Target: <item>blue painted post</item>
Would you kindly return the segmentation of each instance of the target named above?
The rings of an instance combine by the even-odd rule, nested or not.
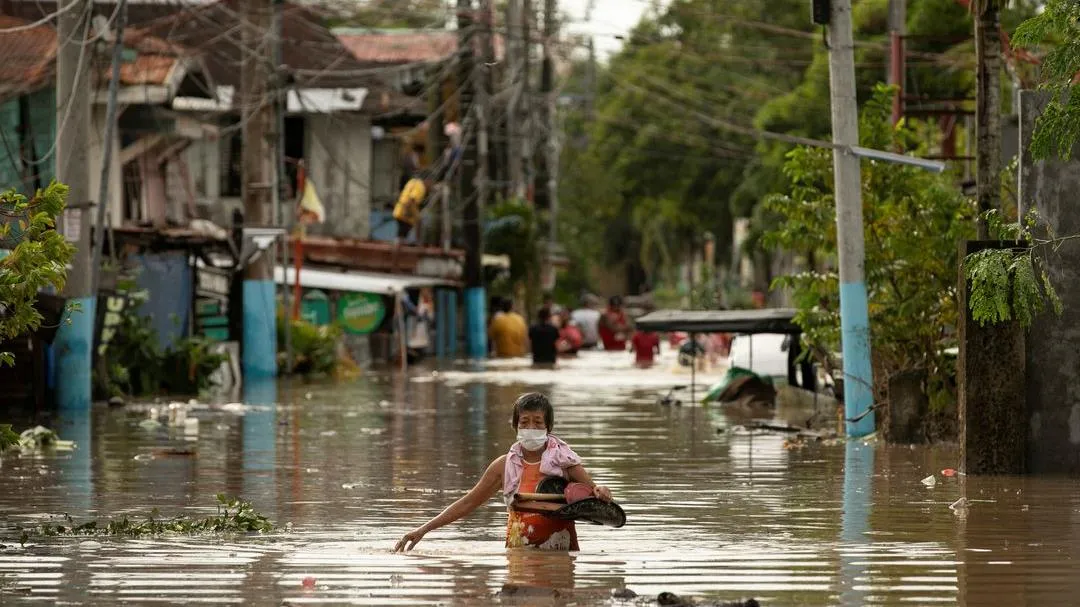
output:
[[[458,324],[457,320],[458,302],[456,291],[447,291],[447,298],[448,302],[447,311],[447,340],[448,356],[452,358],[456,357],[458,341]]]
[[[446,344],[447,340],[446,336],[448,331],[447,320],[447,291],[444,289],[438,289],[436,293],[436,358],[441,360],[446,358]]]
[[[244,313],[242,366],[245,385],[250,381],[276,377],[277,371],[275,286],[272,280],[248,279],[243,282],[243,307]]]
[[[91,405],[92,387],[91,377],[94,331],[96,312],[96,297],[80,297],[67,300],[69,310],[65,312],[53,345],[55,367],[54,372],[56,389],[55,395],[57,407],[64,410],[89,409]],[[80,310],[70,311],[71,304],[75,304]]]
[[[871,356],[867,293],[865,283],[841,283],[840,290],[843,369],[844,379],[843,391],[845,406],[845,418],[852,421],[846,422],[847,435],[851,437],[859,437],[867,435],[875,431],[875,416],[873,411],[867,411],[873,404]]]
[[[467,352],[469,357],[473,359],[485,359],[487,354],[486,315],[486,296],[484,287],[472,287],[465,290],[465,307],[467,334]]]

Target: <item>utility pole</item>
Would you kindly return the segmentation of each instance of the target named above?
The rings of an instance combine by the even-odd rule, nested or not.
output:
[[[56,355],[57,405],[63,409],[88,410],[91,403],[91,376],[96,306],[96,295],[92,292],[91,263],[92,259],[90,210],[89,161],[92,87],[90,78],[92,46],[87,42],[92,6],[90,0],[62,0],[58,6],[61,13],[57,20],[56,89],[56,178],[70,187],[63,227],[64,236],[76,246],[64,292],[70,303],[78,305],[81,310],[64,315],[71,322],[62,324],[54,345]]]
[[[594,39],[591,35],[588,40],[588,62],[586,68],[586,86],[585,99],[586,119],[589,123],[594,119],[596,90],[596,59]]]
[[[522,6],[522,0],[507,0],[506,10],[507,40],[505,47],[506,57],[505,85],[510,94],[507,111],[507,140],[506,151],[507,157],[509,186],[507,190],[509,197],[524,197],[524,181],[522,171],[522,161],[523,151],[521,134],[522,130],[523,83],[524,65],[523,30],[524,25]]]
[[[557,5],[556,0],[544,0],[544,26],[542,40],[542,59],[540,88],[541,98],[542,135],[540,139],[543,143],[538,165],[535,203],[538,210],[546,213],[548,225],[546,260],[542,272],[542,289],[549,290],[555,286],[555,272],[553,264],[556,241],[556,198],[554,173],[555,169],[553,162],[557,155],[555,99],[554,98],[554,45],[557,33],[556,18]]]
[[[482,270],[482,241],[480,208],[482,192],[486,189],[484,164],[480,162],[478,144],[482,144],[486,151],[486,135],[475,135],[482,129],[468,126],[473,109],[473,94],[476,88],[483,88],[483,79],[474,77],[475,59],[473,46],[474,24],[473,0],[457,0],[457,22],[459,39],[458,58],[458,90],[459,114],[463,130],[461,172],[460,202],[463,206],[464,237],[466,250],[464,271],[467,350],[471,359],[484,358],[487,353],[486,318],[486,301]]]
[[[871,409],[873,401],[870,333],[866,284],[864,280],[864,240],[861,189],[860,161],[850,148],[859,145],[858,113],[854,67],[851,0],[833,0],[828,29],[829,45],[831,112],[834,149],[834,171],[839,261],[840,293],[845,414],[847,435],[855,437],[871,434],[875,430],[874,415]]]
[[[295,214],[292,205],[286,205],[285,187],[287,178],[285,144],[285,123],[288,99],[287,75],[285,71],[283,55],[283,16],[285,5],[284,0],[272,0],[272,11],[273,61],[272,66],[274,98],[275,148],[273,174],[272,202],[275,218],[274,225],[285,230],[285,237],[279,241],[281,265],[284,273],[281,288],[283,309],[287,311],[292,309],[290,298],[290,287],[287,278],[290,242],[288,229],[294,223],[290,218]],[[284,333],[284,344],[286,352],[286,368],[291,372],[293,368],[292,329],[291,324],[286,323]],[[300,275],[295,275],[294,280],[299,281]],[[277,263],[278,256],[274,255],[274,263]]]
[[[275,133],[274,106],[270,85],[276,70],[271,70],[273,33],[273,0],[241,0],[241,12],[247,25],[242,28],[241,40],[246,52],[242,61],[240,94],[242,130],[242,177],[241,194],[243,202],[245,226],[267,226],[267,211],[272,212],[275,164],[273,138]],[[244,380],[275,377],[276,373],[276,319],[275,288],[272,271],[273,255],[264,251],[246,266],[243,287],[244,314],[242,355]]]
[[[522,54],[521,58],[522,68],[520,77],[521,83],[519,103],[521,136],[522,196],[531,202],[535,201],[533,188],[534,172],[534,118],[533,114],[534,105],[531,93],[532,88],[531,77],[532,51],[533,44],[532,37],[532,20],[535,14],[532,0],[520,0],[522,8],[521,22],[522,44]]]
[[[975,11],[975,31],[977,74],[976,141],[976,195],[978,214],[978,238],[989,239],[987,224],[983,216],[988,211],[1000,208],[1001,134],[1001,94],[1000,90],[1001,48],[998,0],[976,0],[973,4]]]
[[[127,16],[127,0],[119,0],[117,7],[117,18],[114,33],[115,38],[111,62],[110,78],[108,92],[101,167],[94,233],[94,243],[91,267],[91,293],[97,295],[100,276],[100,268],[105,236],[106,215],[109,204],[109,184],[111,172],[112,144],[116,126],[117,102],[123,46],[123,40]]]
[[[479,213],[483,216],[486,203],[490,200],[492,190],[491,183],[497,176],[497,154],[492,154],[490,148],[494,146],[493,128],[490,103],[494,90],[493,66],[496,64],[494,42],[494,23],[493,0],[480,0],[480,12],[482,23],[480,29],[480,48],[482,64],[479,74],[477,102],[479,110],[480,166],[484,172],[479,184],[482,194]]]
[[[907,0],[890,0],[889,11],[890,51],[888,83],[898,89],[894,97],[892,111],[892,124],[897,124],[903,116],[906,66],[905,55],[906,18],[906,6]]]

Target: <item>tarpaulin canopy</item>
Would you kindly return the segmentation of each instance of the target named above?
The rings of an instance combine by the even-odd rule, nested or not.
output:
[[[770,309],[707,311],[660,310],[639,317],[635,322],[636,328],[648,331],[667,332],[678,331],[692,333],[711,333],[718,332],[752,334],[759,333],[798,334],[802,329],[792,322],[797,310],[785,308]]]

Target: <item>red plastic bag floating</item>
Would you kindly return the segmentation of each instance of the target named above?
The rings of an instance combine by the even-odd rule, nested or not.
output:
[[[955,477],[958,473],[956,469],[950,468],[946,468],[941,471],[942,476],[947,477]]]

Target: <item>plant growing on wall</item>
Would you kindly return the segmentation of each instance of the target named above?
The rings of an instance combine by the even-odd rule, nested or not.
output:
[[[1060,315],[1062,305],[1047,271],[1044,256],[1056,252],[1062,244],[1080,235],[1057,236],[1033,209],[1024,217],[1010,223],[994,210],[985,215],[991,235],[999,240],[1016,242],[1015,248],[987,249],[965,257],[966,276],[971,285],[969,306],[973,319],[983,325],[1015,321],[1028,328],[1037,315],[1049,308]],[[1080,96],[1076,76],[1080,71],[1080,3],[1076,0],[1047,0],[1042,13],[1025,21],[1017,29],[1012,42],[1016,48],[1046,46],[1048,50],[1042,62],[1042,88],[1051,92],[1051,99],[1037,121],[1030,148],[1033,158],[1042,160],[1055,156],[1068,160],[1080,136]]]
[[[69,187],[55,181],[29,199],[13,190],[0,193],[0,242],[9,247],[14,243],[11,253],[0,261],[0,343],[40,328],[43,318],[34,305],[39,291],[48,287],[61,291],[66,281],[66,266],[74,253],[74,247],[55,231],[55,221],[65,207]],[[0,351],[0,364],[14,365],[14,356],[9,352]]]
[[[1080,83],[1075,79],[1080,70],[1080,3],[1076,0],[1047,0],[1041,13],[1022,23],[1017,29],[1013,38],[1013,45],[1018,48],[1044,46],[1048,49],[1041,63],[1042,89],[1050,91],[1052,95],[1047,107],[1037,122],[1031,145],[1031,152],[1036,159],[1044,159],[1054,155],[1067,159],[1071,156],[1073,148],[1080,136]]]
[[[1046,223],[1040,224],[1037,212],[1032,208],[1021,221],[1005,222],[996,211],[988,211],[986,218],[991,235],[998,240],[1017,243],[1015,248],[988,249],[967,255],[965,259],[966,276],[971,286],[969,306],[973,319],[983,325],[1017,321],[1025,328],[1031,325],[1035,317],[1049,307],[1057,314],[1061,314],[1062,306],[1039,252],[1052,253],[1066,241],[1077,236],[1056,238]]]
[[[862,188],[866,252],[865,267],[876,382],[880,391],[893,373],[909,370],[925,370],[929,381],[928,392],[935,403],[942,404],[950,400],[952,367],[944,350],[953,343],[958,314],[955,298],[959,242],[974,235],[974,206],[953,184],[950,176],[936,174],[914,167],[870,161],[862,163]],[[772,287],[790,289],[798,311],[794,321],[802,327],[807,348],[829,370],[837,368],[832,356],[840,346],[839,276],[834,268],[837,252],[832,154],[829,150],[798,148],[790,152],[784,170],[791,183],[789,193],[769,197],[765,203],[776,227],[764,235],[764,244],[818,259],[817,265],[776,279]],[[860,128],[863,146],[879,149],[911,148],[913,133],[907,125],[894,129],[890,120],[891,88],[881,86],[862,111]]]

